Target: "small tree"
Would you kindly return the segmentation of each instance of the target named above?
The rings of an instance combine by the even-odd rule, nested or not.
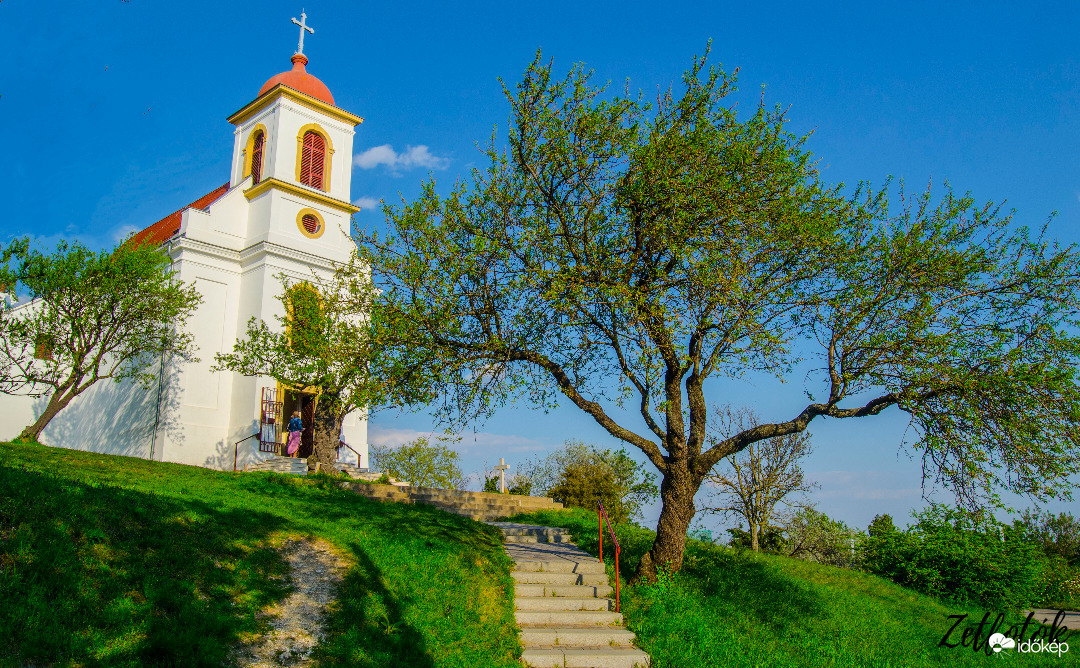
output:
[[[862,533],[852,529],[840,520],[833,520],[823,513],[812,508],[804,507],[795,513],[786,523],[784,551],[790,556],[809,561],[843,567],[850,567],[856,557],[855,550],[863,539]]]
[[[516,473],[506,479],[507,494],[529,496],[532,492],[533,484],[533,480],[526,476],[520,473]],[[495,493],[499,493],[500,475],[494,475],[488,476],[485,472],[484,481],[483,492]]]
[[[1070,513],[1063,512],[1056,515],[1046,511],[1028,509],[1024,511],[1022,518],[1014,521],[1014,528],[1028,540],[1039,546],[1048,557],[1056,556],[1062,558],[1071,566],[1080,566],[1080,521]]]
[[[759,533],[780,528],[776,521],[781,513],[780,504],[792,509],[802,507],[806,504],[791,498],[795,493],[807,493],[818,485],[806,480],[798,461],[811,453],[810,435],[804,432],[783,435],[750,444],[745,450],[729,457],[706,475],[706,480],[714,485],[718,491],[714,501],[717,505],[704,507],[703,511],[718,514],[726,518],[738,518],[745,522],[748,528],[750,547],[759,552]],[[734,431],[743,431],[757,425],[758,419],[749,409],[737,410],[714,407],[711,422],[714,434],[725,435]]]
[[[123,244],[112,250],[94,252],[77,242],[61,241],[50,255],[32,249],[28,240],[22,238],[3,249],[0,284],[11,291],[23,293],[30,303],[0,306],[0,393],[49,397],[43,412],[17,436],[17,440],[36,441],[49,422],[76,397],[103,379],[118,381],[129,379],[148,387],[156,378],[153,364],[164,357],[195,360],[191,337],[180,327],[202,300],[192,285],[185,288],[174,280],[169,258],[156,248]]]
[[[317,394],[314,416],[313,453],[308,459],[309,471],[319,464],[324,471],[336,472],[336,455],[344,417],[354,411],[367,412],[372,407],[388,402],[416,403],[430,396],[424,389],[431,381],[423,377],[427,368],[421,356],[373,345],[373,340],[380,325],[378,315],[354,308],[355,303],[341,298],[345,290],[361,291],[367,287],[348,284],[348,279],[337,273],[332,279],[321,281],[317,279],[290,284],[284,275],[280,277],[283,289],[278,298],[282,303],[284,315],[278,317],[278,326],[273,328],[266,322],[253,318],[248,322],[246,338],[237,341],[232,353],[218,354],[216,368],[232,370],[250,376],[270,376],[288,387],[314,390]]]
[[[414,486],[433,487],[444,489],[463,489],[465,485],[464,477],[460,468],[458,454],[440,442],[432,443],[424,436],[396,448],[381,446],[371,446],[370,453],[372,464],[375,468]]]
[[[531,461],[522,467],[521,475],[531,480],[534,492],[552,498],[569,506],[596,510],[596,501],[602,501],[612,521],[619,522],[640,518],[643,505],[657,497],[656,476],[630,457],[624,450],[613,451],[570,439],[559,449],[538,461]]]
[[[891,515],[887,514],[879,514],[874,517],[871,523],[868,527],[867,534],[872,537],[889,535],[897,531]]]

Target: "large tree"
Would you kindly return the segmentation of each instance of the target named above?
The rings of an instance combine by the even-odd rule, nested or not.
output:
[[[26,238],[12,242],[3,250],[0,283],[10,295],[22,297],[0,305],[0,392],[49,398],[40,416],[23,430],[17,440],[36,441],[44,428],[71,401],[99,381],[131,379],[146,386],[155,381],[160,359],[194,359],[191,338],[178,327],[197,307],[201,298],[192,286],[185,287],[174,280],[169,258],[156,248],[123,244],[112,250],[92,251],[77,242],[60,242],[51,254],[34,249]]]
[[[515,90],[505,91],[513,111],[505,149],[493,136],[485,167],[441,197],[429,182],[417,200],[387,209],[388,232],[361,235],[358,269],[370,270],[379,289],[370,304],[387,322],[385,345],[428,355],[447,416],[456,418],[523,397],[546,409],[563,398],[581,409],[615,437],[639,448],[660,472],[662,507],[654,545],[641,564],[641,575],[652,576],[661,564],[680,569],[696,491],[714,464],[755,442],[804,431],[815,418],[862,419],[894,407],[909,414],[927,475],[952,488],[961,500],[977,505],[1003,488],[1040,497],[1069,493],[1066,476],[1077,471],[1079,395],[1075,381],[1078,256],[1075,247],[1061,248],[1013,224],[995,205],[980,206],[946,188],[940,197],[823,185],[804,142],[785,128],[785,112],[762,105],[742,116],[730,100],[734,78],[696,58],[678,95],[668,90],[651,103],[629,94],[610,95],[579,65],[560,81],[538,55]],[[810,390],[804,407],[707,442],[706,379],[717,389],[753,372],[783,378],[795,371]],[[636,410],[636,418],[611,409],[627,402]]]
[[[314,416],[313,453],[308,459],[309,470],[318,464],[323,471],[336,472],[336,456],[344,417],[355,410],[365,414],[373,405],[418,403],[430,398],[423,359],[402,354],[397,349],[372,347],[373,336],[382,329],[379,314],[356,309],[357,297],[370,289],[362,273],[353,277],[337,274],[331,279],[298,281],[281,276],[282,290],[278,297],[284,307],[275,324],[253,318],[248,322],[246,336],[235,343],[233,352],[216,355],[216,368],[231,370],[248,376],[269,376],[293,389],[314,391],[317,395]],[[352,296],[348,301],[341,298],[344,294]]]

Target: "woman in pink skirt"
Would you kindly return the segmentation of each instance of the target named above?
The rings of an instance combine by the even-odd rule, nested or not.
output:
[[[302,433],[304,428],[302,422],[299,411],[294,411],[288,427],[287,454],[291,457],[295,456],[300,446]]]

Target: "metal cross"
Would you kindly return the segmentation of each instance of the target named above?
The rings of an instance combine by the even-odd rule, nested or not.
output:
[[[301,18],[299,22],[296,18],[292,18],[292,22],[300,27],[299,43],[298,47],[297,54],[302,54],[303,50],[305,31],[314,35],[314,29],[306,25],[306,15],[302,9]]]
[[[507,493],[507,490],[505,480],[505,473],[510,467],[504,463],[504,458],[500,458],[499,465],[494,467],[495,470],[499,471],[500,479],[500,493]]]

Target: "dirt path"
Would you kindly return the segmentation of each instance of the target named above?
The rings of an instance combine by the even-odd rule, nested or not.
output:
[[[238,648],[234,656],[237,665],[246,668],[273,668],[284,666],[303,668],[312,664],[311,653],[320,640],[326,623],[328,606],[334,599],[347,563],[325,541],[287,540],[280,549],[291,568],[290,580],[296,590],[284,600],[263,612],[270,617],[271,631],[263,636]]]

